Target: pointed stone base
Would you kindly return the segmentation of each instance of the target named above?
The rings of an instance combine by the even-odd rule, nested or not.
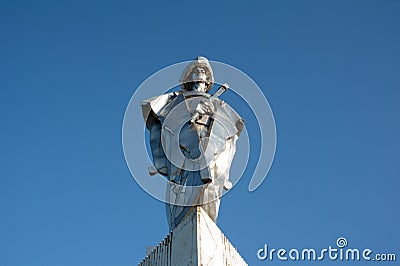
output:
[[[166,266],[192,266],[215,265],[219,266],[226,265],[234,265],[243,266],[248,265],[233,246],[224,235],[215,223],[211,220],[206,212],[200,207],[195,207],[190,212],[175,229],[139,263],[139,266],[161,265]]]

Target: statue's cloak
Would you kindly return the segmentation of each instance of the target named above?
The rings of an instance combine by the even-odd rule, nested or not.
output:
[[[212,143],[208,149],[212,149],[217,152],[222,150],[227,140],[235,136],[239,137],[244,126],[244,121],[236,112],[236,111],[223,101],[206,93],[178,91],[154,97],[142,102],[142,111],[146,126],[150,133],[150,145],[152,153],[154,166],[159,173],[170,178],[178,174],[182,167],[182,163],[186,163],[186,170],[188,167],[189,161],[174,160],[175,154],[166,155],[165,150],[173,150],[169,145],[176,145],[180,147],[183,153],[189,150],[193,158],[200,156],[199,143],[202,141],[200,136],[206,139],[207,143]],[[204,126],[195,128],[192,126],[188,125],[195,112],[196,107],[199,102],[207,102],[214,110],[213,115],[202,115],[197,118],[196,124]],[[170,134],[179,135],[179,143],[171,142],[172,136],[166,136]],[[167,119],[169,125],[173,124],[172,119],[178,128],[166,128],[164,123]],[[168,158],[175,162],[171,165]],[[163,137],[161,133],[164,125]]]
[[[244,122],[236,112],[227,104],[223,101],[206,93],[179,91],[154,97],[142,102],[142,110],[146,126],[149,131],[150,145],[155,172],[167,177],[169,181],[166,196],[166,203],[167,218],[171,230],[183,219],[193,205],[201,205],[215,222],[218,213],[220,197],[225,184],[229,183],[229,171],[236,149],[236,141],[244,126]],[[200,104],[209,106],[212,112],[200,114],[197,109]]]

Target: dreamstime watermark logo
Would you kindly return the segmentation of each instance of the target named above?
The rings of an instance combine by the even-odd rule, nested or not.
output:
[[[251,111],[244,114],[239,112],[246,122],[241,135],[237,143],[237,151],[231,167],[230,181],[232,181],[232,186],[236,184],[245,172],[248,162],[250,153],[257,153],[257,164],[250,180],[248,188],[250,192],[257,189],[266,177],[274,158],[276,143],[276,129],[273,114],[265,95],[255,82],[247,75],[235,67],[216,61],[209,61],[215,76],[214,85],[229,83],[229,92],[226,100],[227,104],[225,108],[227,113],[232,113],[239,108],[246,108]],[[144,122],[147,118],[142,116],[141,104],[144,100],[176,90],[180,87],[179,78],[185,69],[191,62],[187,61],[166,67],[153,74],[138,87],[131,98],[125,112],[122,130],[122,141],[125,158],[130,172],[139,185],[148,193],[159,200],[169,203],[177,203],[168,199],[165,192],[168,186],[179,186],[179,184],[173,183],[160,175],[150,177],[147,166],[154,165],[145,143],[146,138]],[[179,138],[170,138],[168,145],[162,140],[162,147],[166,156],[171,163],[181,167],[183,161],[192,163],[184,166],[185,170],[200,170],[212,163],[212,157],[218,150],[218,144],[213,142],[212,138],[206,140],[208,147],[215,147],[206,150],[200,157],[189,161],[181,152],[182,148],[179,143]],[[171,134],[165,130],[174,129],[178,131],[193,118],[187,115],[187,101],[173,107],[163,122],[163,134],[176,136],[180,134]],[[226,135],[231,135],[232,130],[224,120],[225,116],[219,116],[217,111],[213,118],[214,123],[219,126],[219,130],[226,131]],[[230,105],[234,106],[232,110],[228,110]],[[191,101],[196,102],[196,98],[192,97]],[[185,187],[186,191],[194,187]],[[251,128],[251,133],[246,129]],[[258,136],[253,132],[259,132]],[[207,150],[213,152],[208,154]]]
[[[363,249],[353,248],[349,248],[347,239],[343,237],[339,237],[336,242],[336,247],[329,246],[326,248],[321,249],[307,248],[300,249],[294,248],[289,249],[281,248],[277,249],[273,248],[269,248],[267,244],[262,248],[257,251],[257,255],[258,259],[263,261],[267,260],[274,261],[272,260],[289,261],[320,261],[324,260],[341,261],[385,261],[392,262],[396,261],[396,253],[376,253],[368,248]]]

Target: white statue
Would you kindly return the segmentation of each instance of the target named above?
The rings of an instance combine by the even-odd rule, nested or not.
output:
[[[185,69],[180,80],[182,90],[175,92],[154,97],[142,102],[142,108],[147,128],[150,132],[150,145],[153,158],[153,166],[149,168],[150,174],[160,174],[167,177],[170,182],[166,192],[167,201],[166,208],[168,223],[171,230],[179,223],[192,207],[200,205],[215,222],[217,217],[223,189],[228,190],[232,187],[229,177],[230,168],[236,149],[236,142],[244,126],[244,122],[232,108],[218,97],[228,89],[228,84],[222,85],[212,96],[208,93],[212,88],[214,81],[212,69],[207,59],[203,57],[199,57],[190,64]]]

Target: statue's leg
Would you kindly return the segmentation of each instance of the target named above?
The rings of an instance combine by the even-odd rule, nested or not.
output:
[[[166,196],[167,200],[166,207],[166,211],[168,223],[171,230],[183,219],[191,208],[195,205],[202,205],[198,203],[199,197],[203,187],[198,185],[203,185],[200,176],[199,171],[188,171],[182,170],[179,176],[174,179],[179,181],[179,183],[169,183],[167,187]]]
[[[210,218],[215,222],[216,222],[218,214],[220,203],[220,198],[218,186],[213,183],[209,183],[204,191],[202,208],[206,211]]]

